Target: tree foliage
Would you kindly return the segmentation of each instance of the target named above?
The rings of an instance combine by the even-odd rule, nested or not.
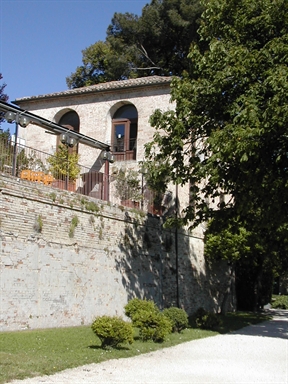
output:
[[[141,17],[131,13],[115,13],[107,30],[107,36],[105,41],[99,41],[82,51],[82,65],[76,68],[76,71],[65,79],[69,88],[81,87],[109,81],[153,75],[181,75],[183,71],[189,69],[190,61],[187,57],[191,42],[198,40],[197,30],[199,17],[203,9],[198,0],[153,0],[143,8]]]
[[[12,164],[13,152],[13,148],[11,145],[11,138],[10,131],[8,130],[6,131],[0,131],[0,171],[3,172],[5,167],[5,165],[11,166]]]
[[[6,102],[7,102],[9,98],[7,94],[3,93],[5,92],[5,88],[7,84],[6,83],[2,83],[1,85],[0,83],[0,100]],[[0,113],[0,125],[3,120],[3,113]],[[0,72],[0,80],[4,79],[3,78],[2,74]]]
[[[210,48],[206,49],[197,43],[193,43],[188,57],[190,61],[189,73],[180,78],[175,78],[172,83],[172,98],[176,103],[176,110],[167,112],[156,111],[151,118],[151,123],[156,129],[153,142],[145,147],[150,168],[160,169],[166,177],[162,179],[163,186],[167,182],[167,174],[174,183],[182,184],[190,183],[194,204],[184,208],[181,219],[184,224],[192,223],[192,227],[204,221],[209,223],[206,233],[206,255],[236,261],[238,266],[247,266],[255,268],[255,275],[252,279],[254,292],[258,290],[264,270],[272,273],[287,267],[287,242],[286,237],[288,210],[288,70],[288,3],[284,0],[224,0],[220,2],[215,0],[205,0],[201,26],[199,30],[200,39]],[[159,148],[158,152],[154,149],[155,145]],[[167,169],[164,173],[163,163]]]
[[[12,164],[12,158],[13,150],[11,144],[11,137],[9,129],[5,131],[1,130],[0,133],[0,170],[3,171],[4,169],[5,164],[9,164],[8,165]],[[2,83],[1,85],[0,83],[0,100],[6,102],[7,102],[9,98],[7,94],[3,93],[5,92],[6,83]],[[0,112],[0,128],[1,126],[1,122],[3,122],[4,118],[4,112]],[[3,78],[2,74],[0,72],[0,80],[4,79]]]
[[[121,200],[125,200],[140,201],[142,197],[142,193],[140,185],[139,176],[138,172],[133,170],[129,169],[120,168],[116,176],[115,177],[116,181],[115,186],[115,196],[120,198]]]
[[[67,177],[71,181],[75,181],[79,175],[80,171],[79,160],[79,154],[73,151],[65,145],[60,144],[57,150],[53,155],[49,156],[47,160],[50,166],[49,170],[56,179],[63,179]]]

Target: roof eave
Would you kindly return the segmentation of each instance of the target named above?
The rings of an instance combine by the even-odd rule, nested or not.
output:
[[[145,87],[153,87],[161,85],[164,86],[170,86],[171,81],[172,77],[153,76],[149,77],[135,79],[116,81],[111,82],[107,83],[102,83],[90,86],[63,91],[50,94],[39,95],[37,96],[19,98],[11,102],[17,105],[27,102],[31,102],[46,99],[61,98],[70,97],[89,94],[94,93],[122,91],[122,90]]]

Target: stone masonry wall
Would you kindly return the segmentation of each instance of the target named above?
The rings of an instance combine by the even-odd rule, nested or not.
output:
[[[178,235],[178,248],[175,247],[175,230],[164,230],[160,218],[147,216],[140,211],[127,209],[120,206],[113,206],[105,202],[0,174],[0,331],[53,327],[74,326],[91,323],[96,315],[124,315],[123,308],[128,300],[136,296],[153,300],[162,308],[177,304],[176,276],[178,276],[179,303],[188,313],[192,313],[202,306],[210,310],[219,311],[231,283],[228,268],[208,268],[203,258],[203,239],[199,236],[193,236],[181,231]],[[233,308],[233,298],[229,296],[228,307]],[[176,263],[176,254],[178,254],[178,274]]]
[[[21,101],[21,108],[27,110],[51,121],[58,122],[65,113],[72,110],[78,113],[80,121],[80,133],[96,139],[104,143],[111,144],[111,140],[112,118],[117,109],[126,104],[130,104],[134,105],[138,113],[137,156],[137,161],[143,160],[144,154],[144,144],[152,140],[154,131],[149,122],[149,118],[156,109],[160,109],[164,111],[175,108],[174,104],[169,101],[171,97],[169,84],[156,87],[149,87],[145,86],[138,89],[128,89],[118,90],[113,92],[109,91],[92,94],[72,95],[68,93],[66,97],[56,98],[34,99],[26,101]],[[31,124],[26,128],[19,127],[19,137],[25,140],[26,145],[48,153],[54,153],[56,146],[56,136],[47,134],[45,130],[36,125]],[[80,164],[89,167],[95,166],[95,161],[99,167],[100,150],[93,149],[79,143]]]

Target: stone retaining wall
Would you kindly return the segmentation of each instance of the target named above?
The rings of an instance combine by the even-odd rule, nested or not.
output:
[[[231,287],[230,270],[222,266],[208,268],[203,258],[203,240],[200,235],[189,235],[183,231],[178,232],[178,249],[175,248],[175,230],[163,230],[162,222],[159,218],[145,215],[142,211],[131,210],[94,199],[0,174],[0,286],[1,290],[0,317],[0,331],[38,328],[72,326],[91,323],[96,315],[124,315],[123,308],[128,301],[135,296],[154,300],[161,309],[179,303],[190,315],[201,306],[218,312],[225,299],[229,308],[233,308],[233,294],[227,299],[227,293]],[[176,254],[178,259],[178,270],[177,272]]]

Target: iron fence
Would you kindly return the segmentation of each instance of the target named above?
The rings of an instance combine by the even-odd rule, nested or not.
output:
[[[136,208],[153,214],[162,215],[162,209],[161,204],[155,204],[155,194],[147,186],[144,176],[135,171],[134,179],[120,172],[116,175],[109,175],[94,170],[74,162],[75,158],[70,161],[69,150],[67,147],[67,157],[60,158],[54,155],[49,154],[21,144],[17,145],[16,149],[11,141],[2,140],[0,143],[0,173],[7,174],[22,179],[52,187],[77,193],[132,208]]]

